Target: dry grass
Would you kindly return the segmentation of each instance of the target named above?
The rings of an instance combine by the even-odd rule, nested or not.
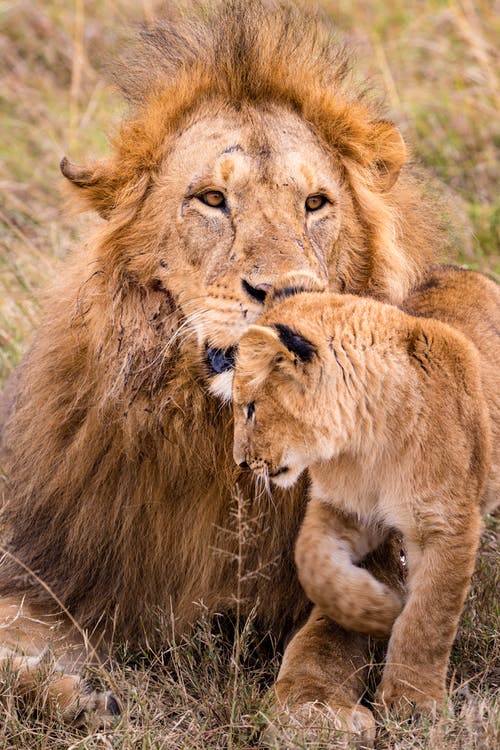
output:
[[[73,242],[84,239],[89,218],[73,219],[61,214],[59,159],[66,153],[76,161],[104,153],[110,124],[119,120],[122,105],[103,77],[104,62],[119,46],[122,32],[133,20],[152,19],[160,4],[154,0],[141,3],[130,0],[47,0],[37,3],[26,0],[2,0],[0,10],[4,34],[0,41],[2,156],[0,167],[0,384],[26,349],[38,318],[40,287],[57,272],[58,263]],[[499,64],[495,49],[500,23],[493,4],[485,0],[446,2],[439,0],[325,0],[325,4],[358,52],[360,77],[369,73],[386,93],[393,117],[414,144],[416,157],[444,184],[457,215],[457,260],[479,269],[499,273],[500,202],[498,197],[499,91],[497,80]],[[112,680],[124,702],[124,717],[111,733],[83,732],[61,728],[56,716],[44,722],[15,702],[9,683],[0,691],[0,748],[86,748],[256,748],[266,692],[280,664],[270,644],[257,643],[251,623],[240,623],[236,645],[227,636],[227,622],[213,623],[201,621],[191,639],[166,646],[165,653],[123,654],[110,665]],[[378,747],[405,750],[420,748],[492,748],[500,745],[498,693],[500,685],[498,518],[488,522],[475,578],[452,657],[452,686],[455,714],[435,724],[421,722],[408,726],[389,721],[379,734]],[[465,228],[466,242],[458,244]]]

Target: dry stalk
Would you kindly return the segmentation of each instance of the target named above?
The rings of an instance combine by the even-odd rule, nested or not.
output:
[[[70,142],[70,150],[73,150],[76,145],[79,116],[79,100],[82,77],[84,58],[84,29],[85,13],[84,0],[75,0],[75,13],[73,43],[73,60],[70,91],[70,114],[69,118]]]

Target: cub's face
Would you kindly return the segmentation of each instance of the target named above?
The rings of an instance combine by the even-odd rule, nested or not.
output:
[[[236,344],[247,329],[262,313],[266,296],[278,285],[286,287],[286,280],[298,274],[311,277],[317,289],[328,285],[328,266],[340,229],[342,207],[340,174],[320,140],[297,115],[277,108],[268,111],[224,112],[217,116],[201,116],[177,138],[155,187],[165,218],[166,233],[163,240],[164,268],[160,272],[168,288],[173,290],[187,319],[187,329],[192,331],[213,392],[227,398],[231,397],[231,378]]]
[[[250,468],[259,477],[270,478],[277,486],[286,487],[292,486],[305,468],[316,461],[329,457],[331,448],[328,438],[328,428],[322,417],[321,403],[324,395],[321,374],[322,366],[318,349],[313,343],[285,325],[277,324],[273,326],[252,326],[241,340],[236,360],[233,388],[234,434],[233,456],[237,464]]]

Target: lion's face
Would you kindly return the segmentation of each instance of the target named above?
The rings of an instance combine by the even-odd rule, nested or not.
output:
[[[266,296],[278,285],[282,287],[297,274],[313,277],[316,288],[328,285],[328,266],[342,222],[342,193],[339,173],[326,150],[301,119],[293,114],[280,110],[266,113],[254,111],[246,116],[227,114],[200,119],[181,134],[165,163],[158,190],[165,189],[164,221],[169,230],[164,246],[166,264],[165,284],[174,290],[180,305],[196,334],[197,345],[204,360],[212,391],[229,399],[231,387],[231,367],[235,346],[248,326],[262,313]]]
[[[407,178],[395,187],[408,155],[401,135],[372,99],[359,94],[349,83],[347,59],[315,17],[304,19],[292,9],[256,12],[254,3],[240,3],[236,9],[217,3],[213,18],[206,3],[194,25],[183,18],[163,21],[142,36],[138,49],[127,55],[115,76],[132,108],[113,140],[113,153],[110,159],[80,167],[63,160],[61,167],[82,207],[97,209],[109,222],[94,245],[95,260],[110,282],[111,309],[120,295],[133,290],[141,300],[166,291],[171,313],[176,300],[175,315],[163,322],[165,340],[174,332],[188,350],[188,363],[201,364],[213,392],[230,398],[230,370],[241,334],[260,316],[266,296],[298,274],[334,292],[370,295],[398,305],[419,280],[436,244],[436,233],[427,231],[429,208],[420,209],[419,192]],[[171,340],[158,343],[167,352]]]
[[[290,108],[268,102],[241,105],[239,109],[209,100],[170,127],[163,123],[161,111],[146,107],[139,122],[132,120],[121,135],[115,160],[78,168],[63,159],[62,169],[86,202],[109,218],[109,227],[99,236],[98,261],[117,282],[141,288],[144,296],[152,290],[168,291],[175,298],[181,321],[175,335],[190,352],[189,361],[198,363],[214,394],[231,399],[232,371],[237,344],[245,331],[262,314],[265,301],[277,288],[284,289],[298,277],[309,279],[313,289],[372,295],[398,303],[419,269],[397,244],[398,229],[384,192],[394,184],[405,154],[401,138],[393,124],[380,120],[359,127],[346,119],[345,110],[331,114],[338,125],[337,141],[347,132],[350,138],[368,138],[368,145],[331,144],[320,129]],[[355,158],[367,161],[362,169]]]

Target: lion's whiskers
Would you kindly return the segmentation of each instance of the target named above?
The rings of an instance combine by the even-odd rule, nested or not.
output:
[[[183,343],[187,341],[191,335],[197,336],[197,332],[195,324],[199,319],[203,320],[207,313],[207,310],[199,310],[186,316],[175,331],[174,330],[169,339],[165,342],[156,358],[151,362],[149,366],[152,366],[158,363],[158,361],[167,357],[178,342],[182,339]]]

